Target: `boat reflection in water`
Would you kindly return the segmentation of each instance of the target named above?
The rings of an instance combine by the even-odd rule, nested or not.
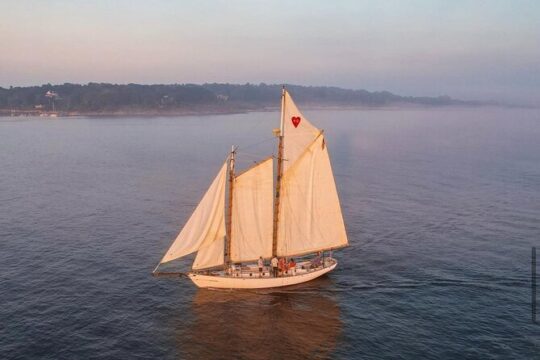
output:
[[[192,359],[214,359],[223,358],[246,359],[283,359],[326,358],[330,357],[341,331],[340,309],[330,290],[333,282],[327,276],[308,283],[284,288],[278,292],[269,290],[257,291],[223,291],[199,289],[193,299],[192,308],[194,319],[192,324],[183,324],[182,331],[178,340],[182,342],[180,352],[183,358]]]

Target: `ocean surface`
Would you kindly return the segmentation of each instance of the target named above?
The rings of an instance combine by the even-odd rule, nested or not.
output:
[[[0,118],[0,359],[417,359],[540,359],[540,325],[531,323],[531,246],[540,247],[540,112],[536,110],[483,108],[477,109],[448,108],[405,110],[311,110],[304,113],[312,122],[325,130],[351,247],[334,253],[340,264],[334,272],[315,281],[290,288],[262,291],[216,291],[197,289],[189,280],[178,278],[154,278],[150,274],[213,179],[233,144],[238,145],[238,168],[246,167],[276,151],[271,129],[278,127],[279,114],[274,112],[232,115],[155,118]],[[175,266],[186,271],[189,261],[180,261]]]

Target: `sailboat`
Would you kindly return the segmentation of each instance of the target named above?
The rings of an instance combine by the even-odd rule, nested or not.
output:
[[[281,116],[279,129],[273,129],[278,140],[277,155],[266,158],[240,173],[235,173],[235,157],[237,151],[234,147],[200,202],[183,228],[154,270],[154,276],[174,274],[185,275],[200,288],[244,289],[275,288],[303,283],[319,277],[335,269],[338,262],[332,255],[334,250],[348,246],[348,240],[323,130],[317,128],[300,112],[287,90],[283,88],[281,96]],[[161,265],[197,252],[189,273],[169,273],[157,271]],[[270,264],[278,259],[284,259],[277,274]],[[262,270],[257,265],[264,263]]]

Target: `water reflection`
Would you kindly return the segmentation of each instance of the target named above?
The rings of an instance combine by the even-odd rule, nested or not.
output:
[[[199,289],[193,299],[191,307],[194,320],[189,324],[182,324],[179,339],[182,357],[190,359],[213,358],[258,359],[280,359],[328,358],[335,347],[341,331],[340,309],[330,290],[333,286],[331,279],[326,276],[309,283],[286,288],[279,291],[264,290],[255,292],[239,291],[220,291]]]

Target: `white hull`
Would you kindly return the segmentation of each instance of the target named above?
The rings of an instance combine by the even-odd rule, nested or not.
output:
[[[188,276],[198,287],[203,288],[236,289],[252,289],[271,288],[287,286],[303,283],[319,277],[333,270],[338,265],[336,260],[327,258],[325,262],[326,266],[310,270],[306,270],[298,269],[295,275],[287,275],[276,277],[265,276],[259,277],[258,272],[242,272],[234,276],[221,274],[211,275],[206,275],[195,273],[189,273]]]

